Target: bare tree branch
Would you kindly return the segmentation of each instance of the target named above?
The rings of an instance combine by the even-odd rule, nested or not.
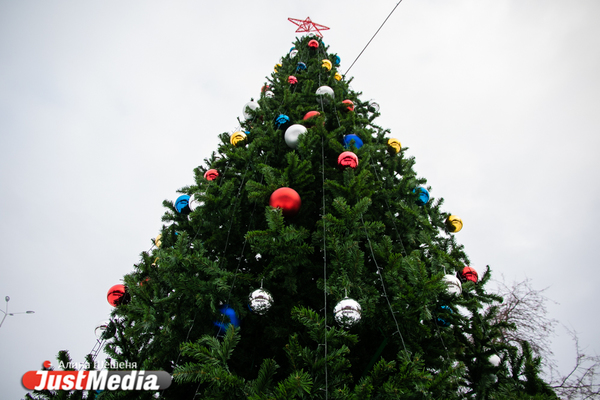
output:
[[[504,341],[509,344],[516,345],[523,341],[527,341],[535,354],[543,358],[550,372],[550,385],[563,400],[590,399],[600,398],[600,383],[598,383],[598,375],[600,371],[600,356],[588,356],[581,349],[578,336],[576,332],[565,327],[571,336],[575,346],[575,363],[566,375],[561,375],[552,359],[553,354],[550,348],[550,339],[554,334],[558,321],[547,317],[547,310],[546,303],[551,300],[544,295],[545,289],[538,290],[533,287],[529,278],[521,282],[514,282],[508,286],[503,280],[497,282],[499,289],[498,293],[505,300],[500,304],[496,319],[497,322],[507,322],[515,328],[502,331]]]
[[[547,310],[546,303],[550,301],[544,294],[547,288],[539,290],[533,288],[530,278],[520,282],[514,282],[508,286],[503,279],[502,281],[496,281],[499,287],[499,294],[504,298],[504,302],[500,304],[496,322],[507,322],[515,326],[516,330],[507,330],[503,331],[504,340],[509,343],[515,345],[524,340],[529,342],[534,353],[546,360],[551,360],[553,354],[550,348],[550,339],[553,335],[558,321],[547,317]]]
[[[567,375],[560,377],[560,373],[556,369],[552,368],[552,375],[559,374],[557,379],[552,379],[551,386],[561,398],[568,400],[575,399],[590,399],[600,397],[600,383],[597,383],[597,376],[600,371],[600,356],[589,356],[584,354],[580,346],[578,336],[576,332],[565,327],[574,341],[576,354],[575,359],[575,363]]]

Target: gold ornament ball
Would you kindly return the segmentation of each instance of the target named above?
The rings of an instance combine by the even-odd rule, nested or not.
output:
[[[154,241],[156,247],[159,248],[160,248],[160,247],[162,243],[161,238],[162,238],[162,234],[161,234],[157,235],[157,236]]]
[[[392,147],[395,151],[396,153],[400,152],[401,148],[401,143],[398,139],[392,138],[391,137],[388,141],[388,145]]]
[[[334,76],[334,77],[337,81],[341,81],[342,77],[342,75],[337,72],[336,72]]]
[[[463,224],[462,220],[458,217],[454,215],[450,215],[447,219],[445,223],[446,227],[448,231],[454,233],[458,232],[462,229],[463,225]]]
[[[332,68],[332,62],[330,60],[326,59],[325,59],[323,60],[322,61],[322,67],[327,69],[329,72]]]
[[[230,143],[235,146],[244,142],[246,138],[246,134],[240,131],[236,131],[238,132],[233,133],[230,138]]]
[[[274,72],[278,72],[278,68],[282,67],[282,64],[278,64],[280,63],[276,64],[274,68]]]

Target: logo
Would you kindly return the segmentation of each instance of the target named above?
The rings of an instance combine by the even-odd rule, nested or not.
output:
[[[171,384],[172,377],[165,371],[139,371],[133,370],[125,371],[121,370],[115,371],[101,370],[58,371],[44,370],[38,371],[29,371],[24,374],[22,379],[22,383],[25,388],[29,390],[106,390],[113,391],[120,390],[124,391],[131,390],[162,390],[168,388]],[[44,368],[49,368],[52,364],[48,361],[43,362]]]

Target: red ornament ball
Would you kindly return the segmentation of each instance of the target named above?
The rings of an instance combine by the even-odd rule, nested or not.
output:
[[[311,118],[319,116],[321,114],[317,111],[308,111],[303,118],[303,120],[307,120]]]
[[[348,100],[344,100],[341,102],[348,105],[347,108],[350,111],[354,111],[354,104],[351,100],[347,99]]]
[[[308,46],[308,47],[312,48],[316,48],[315,49],[319,47],[319,42],[316,40],[313,39],[309,41]]]
[[[298,80],[295,76],[289,76],[288,79],[288,83],[294,85],[292,84],[296,84],[298,81]]]
[[[343,168],[348,167],[355,169],[357,167],[358,163],[358,157],[353,152],[347,151],[342,153],[341,153],[338,158],[338,165]]]
[[[270,90],[270,86],[269,85],[265,85],[261,88],[261,92],[264,93]]]
[[[287,187],[283,187],[274,191],[271,196],[269,203],[271,207],[276,208],[281,208],[284,216],[294,216],[299,211],[301,204],[301,199],[298,193],[293,189]]]
[[[130,297],[125,286],[121,284],[113,285],[109,290],[107,294],[107,299],[109,303],[114,307],[124,304],[126,304],[130,301]]]
[[[209,181],[215,180],[219,175],[218,171],[215,169],[211,169],[207,171],[206,171],[203,177]]]
[[[460,272],[460,278],[463,282],[470,281],[477,283],[478,281],[478,274],[477,272],[474,268],[467,266]]]

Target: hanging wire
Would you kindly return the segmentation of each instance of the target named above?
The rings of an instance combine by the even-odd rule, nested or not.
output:
[[[325,198],[325,189],[324,185],[325,181],[325,166],[324,143],[324,139],[322,135],[322,162],[321,166],[322,174],[322,210],[323,232],[323,251],[324,255],[323,258],[324,262],[323,266],[324,288],[324,312],[325,320],[324,341],[325,363],[325,398],[328,399],[328,382],[327,353],[328,350],[327,345],[327,265],[326,242],[326,229],[325,206],[326,203]]]
[[[393,319],[395,323],[396,327],[396,331],[399,335],[404,349],[407,354],[409,353],[407,349],[402,335],[400,331],[398,322],[397,320],[386,290],[385,285],[383,278],[383,271],[378,264],[376,260],[372,246],[364,220],[361,213],[361,219],[363,226],[367,239],[369,246],[372,258],[376,266],[381,283],[384,296],[385,297]]]
[[[388,199],[384,197],[384,201],[388,210],[390,214],[390,219],[391,221],[398,238],[398,240],[402,248],[402,252],[403,252],[405,257],[407,257],[407,253],[402,240],[399,232],[395,223],[395,219],[393,214],[392,213],[391,208],[387,200]],[[374,172],[375,176],[378,181],[382,182],[373,164],[371,164],[371,166]]]
[[[238,275],[239,269],[244,252],[247,239],[244,239],[244,243],[242,247],[242,252],[240,256],[238,261],[238,265],[234,274],[234,278],[225,304],[228,304]],[[240,183],[237,194],[232,213],[236,213],[235,212],[239,203],[240,196],[242,189],[250,164],[250,162],[246,162],[246,169]],[[223,258],[224,259],[227,249],[234,218],[231,218],[229,226],[226,240],[225,247],[223,251],[223,257],[219,259],[219,264]],[[223,323],[225,316],[223,313],[221,316],[221,322]],[[256,207],[256,203],[253,210],[251,216],[254,216],[254,211]],[[218,336],[221,331],[220,329],[215,336]]]
[[[403,0],[400,0],[393,9],[370,40],[357,57],[348,69],[344,75],[346,75],[350,70],[366,49],[384,25],[402,1]]]
[[[325,370],[325,399],[328,400],[328,367],[327,358],[328,354],[327,337],[327,265],[326,242],[326,212],[325,189],[325,164],[324,141],[324,135],[322,135],[321,138],[322,149],[321,154],[322,158],[321,162],[322,188],[322,210],[323,232],[323,254],[324,252],[323,261],[323,271],[324,287],[323,291],[324,299],[324,319],[325,323],[324,330],[324,348]],[[321,110],[324,116],[323,94],[320,97]],[[321,69],[318,76],[319,78],[319,85],[321,85]]]
[[[379,266],[376,260],[373,249],[371,243],[364,221],[362,214],[361,219],[365,232],[371,253],[372,258],[376,266],[381,283],[383,291],[384,296],[388,304],[391,314],[396,326],[396,332],[399,334],[404,351],[408,354],[408,350],[407,349],[402,335],[399,328],[399,325],[387,294],[383,278],[383,271]],[[335,112],[339,128],[341,125],[337,112]],[[400,238],[399,233],[398,235],[403,248],[404,250],[404,247]],[[375,175],[379,181],[379,178],[375,170]],[[390,209],[389,205],[386,200],[387,207],[388,205],[388,210]],[[324,151],[323,148],[324,147],[322,144],[322,152]],[[323,159],[323,168],[324,166],[324,157]],[[397,7],[399,3],[395,6]],[[396,228],[396,232],[398,232]],[[387,17],[386,20],[387,22]],[[324,186],[324,181],[323,183]],[[395,228],[395,223],[394,226]],[[324,176],[323,179],[324,180]],[[406,255],[406,251],[405,252]]]
[[[240,183],[237,194],[236,201],[234,204],[234,207],[232,212],[235,212],[236,208],[239,203],[239,199],[243,184],[244,184],[245,179],[249,166],[249,161],[246,165],[246,169]],[[232,226],[234,218],[231,218],[229,227],[226,240],[224,251],[223,250],[223,255],[225,255],[227,250],[229,240]]]
[[[234,278],[229,292],[226,304],[228,304],[231,297],[232,292],[234,288],[237,277],[239,272],[245,249],[246,243],[247,245],[247,240],[246,236],[244,236],[244,240],[240,256],[238,260],[238,264],[236,270],[234,274]],[[254,214],[256,209],[256,204],[258,203],[254,203],[254,206],[249,219],[248,228],[252,223]],[[261,177],[261,181],[260,183],[262,184],[263,177],[262,179]],[[261,280],[261,289],[262,287],[262,278]]]

